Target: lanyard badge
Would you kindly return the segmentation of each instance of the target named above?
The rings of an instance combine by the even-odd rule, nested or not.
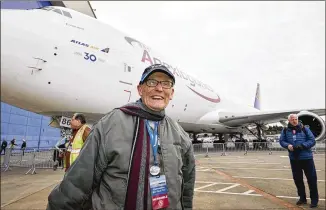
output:
[[[158,129],[158,122],[154,122],[154,132],[150,126],[148,121],[146,121],[146,126],[150,137],[150,141],[151,145],[153,151],[154,165],[150,167],[150,174],[153,176],[157,176],[160,172],[160,167],[158,165],[157,158],[156,160],[158,145],[158,133],[157,135]]]
[[[159,175],[160,173],[160,167],[158,166],[158,162],[156,158],[158,147],[158,122],[154,122],[154,131],[150,126],[148,121],[146,121],[146,125],[150,138],[150,142],[152,147],[154,159],[154,165],[150,167],[150,172],[151,176],[149,181],[152,198],[152,209],[155,210],[166,208],[169,206],[168,192],[166,179],[165,175]]]

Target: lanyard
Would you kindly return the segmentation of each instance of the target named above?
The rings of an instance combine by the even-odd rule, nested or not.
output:
[[[148,132],[150,136],[150,142],[152,147],[154,159],[154,165],[157,165],[158,164],[156,158],[157,151],[158,147],[158,136],[157,132],[158,128],[158,122],[154,122],[154,132],[152,129],[148,121],[146,119],[146,125]]]

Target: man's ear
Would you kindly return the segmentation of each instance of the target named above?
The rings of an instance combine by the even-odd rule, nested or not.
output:
[[[143,89],[141,85],[137,85],[137,89],[140,97],[141,95],[142,97],[142,93]]]
[[[170,100],[172,100],[174,95],[174,88],[172,88],[172,91],[170,96]]]

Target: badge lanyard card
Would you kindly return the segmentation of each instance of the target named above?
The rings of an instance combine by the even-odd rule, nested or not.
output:
[[[292,131],[293,135],[293,141],[296,141],[296,130],[294,130]]]
[[[158,141],[158,122],[154,122],[154,132],[150,125],[148,121],[146,121],[146,125],[150,138],[150,143],[152,148],[154,161],[154,165],[150,167],[150,175],[151,173],[150,182],[150,186],[152,201],[152,208],[155,210],[168,207],[169,206],[169,202],[167,192],[167,186],[166,179],[165,175],[160,175],[160,168],[158,165],[157,157]]]

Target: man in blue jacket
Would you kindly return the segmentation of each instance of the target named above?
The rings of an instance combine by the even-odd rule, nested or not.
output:
[[[317,207],[319,199],[317,185],[317,175],[311,149],[315,144],[315,138],[309,128],[303,126],[298,120],[298,116],[295,114],[290,114],[288,118],[289,123],[287,127],[282,131],[280,138],[280,145],[284,148],[288,149],[292,172],[294,181],[297,188],[297,191],[300,198],[296,204],[299,205],[305,204],[307,203],[305,190],[305,186],[303,180],[303,170],[305,174],[309,184],[311,202],[310,207],[313,208]]]

